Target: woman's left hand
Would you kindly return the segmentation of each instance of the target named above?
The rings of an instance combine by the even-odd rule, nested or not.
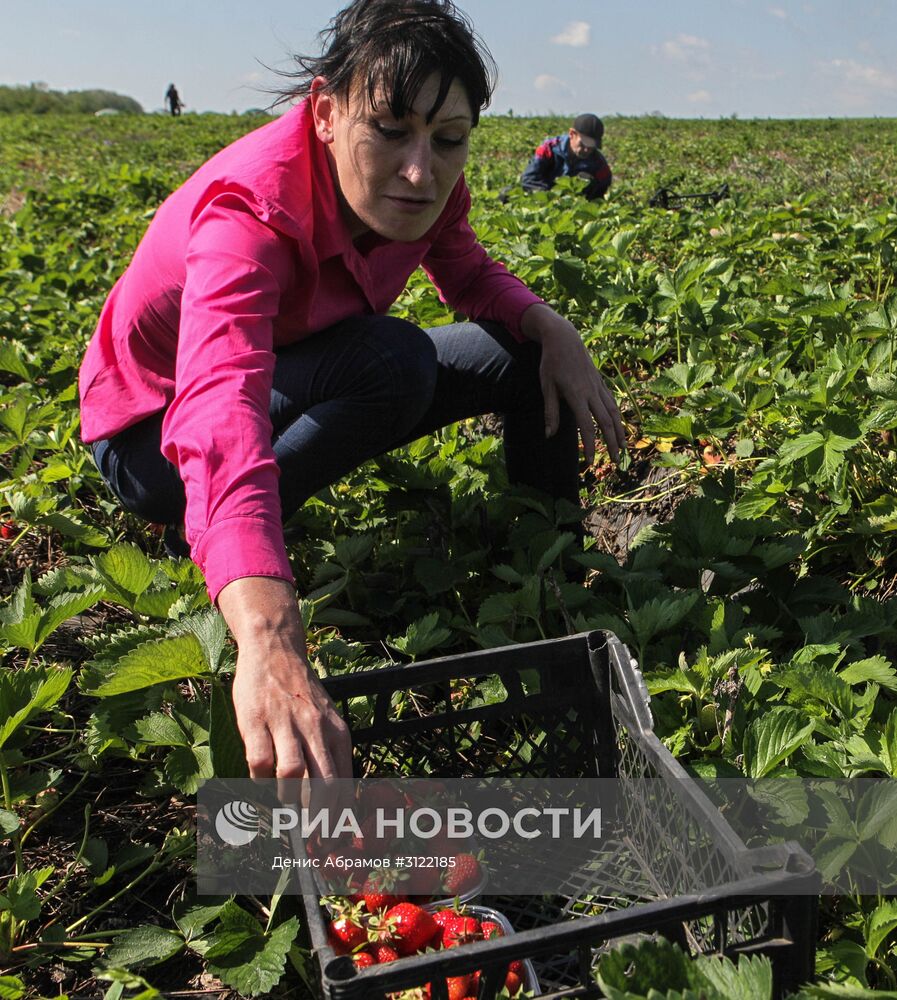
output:
[[[540,377],[545,407],[546,436],[551,437],[558,429],[560,400],[564,400],[572,411],[582,439],[586,461],[591,466],[595,456],[595,424],[600,430],[615,463],[625,445],[625,434],[617,403],[604,382],[575,327],[547,305],[539,303],[529,307],[522,316],[521,331],[525,337],[541,344],[542,350]]]

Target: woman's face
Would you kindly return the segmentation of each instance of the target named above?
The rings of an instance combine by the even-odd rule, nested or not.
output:
[[[422,86],[405,118],[395,119],[380,94],[374,111],[363,88],[355,88],[347,99],[323,93],[313,85],[312,107],[317,137],[325,143],[345,215],[353,239],[371,230],[386,238],[405,242],[419,239],[437,220],[467,160],[469,135],[473,124],[471,108],[463,85],[454,80],[441,107],[429,123],[426,119],[439,90],[439,77],[434,73]]]

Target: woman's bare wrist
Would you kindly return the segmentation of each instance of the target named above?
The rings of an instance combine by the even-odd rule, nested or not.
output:
[[[263,577],[246,577],[231,581],[218,594],[218,605],[239,647],[267,645],[290,645],[305,656],[305,635],[298,604],[292,584],[279,578]]]

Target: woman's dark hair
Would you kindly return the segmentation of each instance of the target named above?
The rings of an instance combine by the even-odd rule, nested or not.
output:
[[[439,111],[455,78],[464,86],[471,106],[474,125],[491,99],[496,71],[492,57],[475,32],[468,18],[449,0],[355,0],[333,18],[328,28],[321,32],[322,54],[316,57],[294,55],[298,69],[282,74],[297,82],[280,91],[280,102],[308,96],[315,76],[327,79],[326,91],[345,98],[355,86],[365,86],[372,107],[376,107],[377,95],[382,94],[391,113],[398,119],[406,116],[425,80],[435,72],[441,81],[436,99],[428,114],[428,122]]]

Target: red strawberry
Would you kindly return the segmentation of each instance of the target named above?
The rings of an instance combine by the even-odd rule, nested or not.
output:
[[[476,856],[468,853],[463,853],[455,856],[455,865],[449,868],[443,878],[443,885],[447,892],[453,896],[462,894],[477,886],[482,878],[482,870],[480,862]]]
[[[376,956],[365,948],[360,950],[353,952],[352,957],[353,961],[361,968],[371,967],[377,963]]]
[[[352,846],[358,853],[363,853],[370,859],[386,853],[395,839],[394,833],[388,828],[384,829],[383,836],[377,836],[378,820],[376,815],[370,815],[360,823],[360,835],[352,838]]]
[[[457,918],[458,914],[455,910],[449,908],[445,908],[437,911],[434,915],[434,922],[436,926],[436,931],[432,942],[434,947],[442,947],[442,940],[447,926]]]
[[[370,874],[365,880],[361,890],[361,894],[369,913],[374,914],[381,910],[390,908],[407,899],[407,894],[403,892],[397,892],[396,887],[399,883],[396,875],[392,872],[378,871]]]
[[[504,931],[500,924],[493,921],[486,920],[481,923],[481,927],[483,938],[487,940],[493,938],[504,936]]]
[[[466,842],[458,838],[453,838],[449,836],[444,824],[442,830],[426,840],[426,854],[433,856],[438,856],[449,857],[458,852],[459,848],[466,846]]]
[[[345,954],[350,952],[360,945],[367,943],[367,935],[358,918],[358,912],[356,908],[349,907],[337,915],[330,923],[328,930],[328,934],[331,945],[338,954]]]
[[[343,874],[346,870],[347,862],[351,862],[357,855],[352,847],[340,845],[334,849],[328,851],[325,858],[324,865],[326,870],[332,870],[341,873],[335,880],[344,881],[347,877]]]
[[[5,521],[0,524],[0,536],[4,539],[11,539],[17,530],[15,523],[11,521]]]
[[[412,867],[404,887],[408,897],[426,897],[422,900],[418,898],[418,902],[423,902],[438,892],[439,888],[440,877],[438,868]]]
[[[446,983],[448,995],[448,1000],[464,1000],[469,991],[470,987],[471,975],[461,975],[459,976],[447,978]]]
[[[378,809],[384,811],[384,815],[391,819],[395,811],[405,806],[405,797],[397,787],[388,781],[378,780],[365,785],[361,790],[360,796],[361,814],[367,816],[375,816]]]
[[[444,948],[454,947],[482,939],[482,932],[480,923],[473,917],[460,914],[444,927],[442,941]]]
[[[305,846],[306,852],[310,857],[319,856],[321,852],[321,840],[319,831],[315,831],[305,842]]]
[[[520,991],[522,983],[521,977],[514,972],[509,971],[506,976],[504,988],[512,998]]]
[[[385,918],[390,927],[394,946],[400,955],[405,956],[422,950],[434,936],[437,926],[432,915],[415,904],[408,902],[402,902],[386,911]]]
[[[391,946],[385,943],[377,944],[371,946],[377,964],[386,964],[390,962],[398,960],[400,956],[396,950]]]

